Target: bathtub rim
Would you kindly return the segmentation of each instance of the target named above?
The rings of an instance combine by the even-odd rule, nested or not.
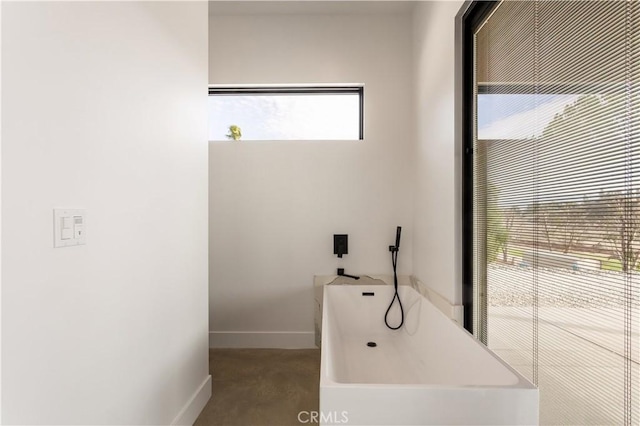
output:
[[[351,284],[347,285],[334,285],[326,284],[323,289],[322,330],[320,381],[320,389],[327,388],[337,388],[354,389],[363,387],[385,389],[422,389],[445,390],[497,390],[506,389],[538,391],[538,387],[502,359],[499,355],[492,351],[478,340],[467,330],[455,321],[448,317],[433,304],[430,300],[410,286],[401,286],[401,291],[413,292],[423,299],[423,303],[428,303],[432,309],[455,325],[461,331],[465,333],[467,338],[471,339],[517,378],[517,383],[497,385],[455,385],[433,384],[420,384],[414,383],[402,384],[351,382],[346,383],[337,381],[331,378],[328,369],[330,364],[329,355],[331,344],[325,337],[330,329],[328,322],[327,310],[330,303],[326,293],[330,288],[339,287],[357,288],[357,291],[378,290],[382,287],[391,288],[391,286]]]

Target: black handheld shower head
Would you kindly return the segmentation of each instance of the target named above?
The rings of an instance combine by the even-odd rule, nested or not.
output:
[[[394,288],[395,290],[394,295],[385,314],[384,319],[386,325],[389,329],[393,330],[397,330],[401,328],[404,323],[404,310],[399,295],[398,288],[397,265],[398,255],[400,243],[401,233],[401,227],[397,225],[396,233],[396,237],[395,246],[389,246],[389,250],[391,253],[392,263],[394,278]],[[388,317],[392,307],[396,299],[397,299],[400,312],[400,321],[397,326],[393,326],[389,324]]]
[[[389,247],[389,251],[393,253],[394,252],[398,252],[399,250],[401,234],[401,228],[399,225],[396,230],[396,236],[395,245],[390,245]]]

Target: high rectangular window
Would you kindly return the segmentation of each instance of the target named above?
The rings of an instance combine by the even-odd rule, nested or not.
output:
[[[286,87],[209,87],[209,141],[231,140],[363,140],[363,86],[306,86]]]

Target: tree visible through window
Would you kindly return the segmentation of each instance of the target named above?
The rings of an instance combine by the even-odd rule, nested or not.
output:
[[[468,115],[465,139],[465,188],[473,188],[465,194],[465,277],[472,281],[474,335],[540,388],[540,424],[565,425],[638,424],[640,415],[640,197],[640,31],[640,1],[553,2],[525,1],[501,2],[476,9],[482,14],[468,20],[471,37],[465,48],[471,78],[467,83]]]
[[[558,168],[568,165],[559,159],[568,142],[575,138],[576,129],[580,130],[582,138],[590,143],[603,145],[616,135],[611,132],[603,133],[601,129],[617,129],[621,138],[624,127],[618,112],[622,110],[623,96],[589,95],[560,95],[554,97],[565,102],[560,112],[556,112],[537,137],[533,136],[529,141],[537,144],[537,152],[543,157],[554,160],[554,168],[539,166],[547,187],[556,187],[556,191],[549,191],[534,202],[522,198],[514,205],[523,183],[512,179],[512,175],[491,174],[488,179],[488,261],[496,261],[498,252],[502,252],[502,262],[508,262],[509,246],[532,246],[536,238],[540,246],[549,251],[572,255],[575,260],[597,260],[605,270],[629,271],[637,268],[640,260],[640,182],[634,182],[635,188],[629,193],[624,190],[624,176],[608,177],[606,182],[595,182],[587,176],[583,179],[570,179],[571,185],[563,189],[568,176],[557,172]],[[566,156],[566,162],[580,163],[580,173],[589,173],[588,169],[605,169],[608,161],[601,156]],[[533,108],[516,113],[521,120],[529,113],[528,120],[533,120],[536,113]],[[487,126],[499,127],[494,124],[512,118],[502,117],[486,122]],[[517,139],[516,135],[503,134],[503,145],[508,140]],[[538,226],[537,235],[532,232],[535,218]],[[519,99],[527,99],[532,95],[520,95]],[[524,161],[520,164],[523,168],[528,166]],[[556,101],[556,108],[563,104]],[[480,95],[486,97],[502,95]],[[620,154],[612,160],[618,161]],[[543,116],[551,116],[547,111]],[[522,250],[515,248],[516,253]]]
[[[209,89],[209,140],[363,140],[363,87],[323,87],[253,87],[239,88],[213,87]]]

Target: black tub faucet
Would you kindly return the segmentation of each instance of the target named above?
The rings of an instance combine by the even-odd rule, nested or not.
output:
[[[337,275],[339,276],[343,276],[348,277],[359,281],[360,277],[347,274],[344,273],[344,268],[338,268],[337,271]]]

